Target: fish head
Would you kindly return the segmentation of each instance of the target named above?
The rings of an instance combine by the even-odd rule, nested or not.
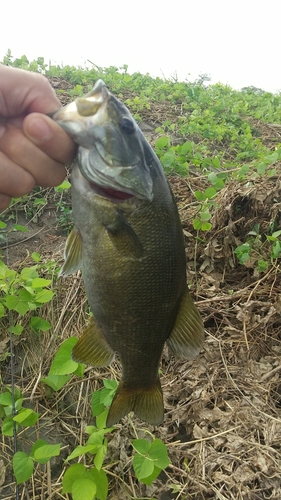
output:
[[[81,173],[96,190],[98,195],[104,195],[119,200],[131,196],[152,201],[153,197],[153,183],[151,175],[151,167],[146,158],[144,147],[146,143],[141,131],[125,105],[110,93],[102,80],[98,80],[91,92],[60,109],[53,115],[53,119],[58,122],[80,147],[78,149],[78,162]]]

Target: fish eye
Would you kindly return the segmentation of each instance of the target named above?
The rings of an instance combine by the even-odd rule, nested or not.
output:
[[[126,117],[122,117],[119,123],[120,127],[125,133],[130,134],[134,133],[135,131],[135,127],[133,122],[130,118]]]

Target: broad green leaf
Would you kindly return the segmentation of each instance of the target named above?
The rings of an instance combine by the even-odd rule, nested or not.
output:
[[[212,161],[213,166],[216,168],[220,168],[221,165],[220,162],[219,158],[213,158]]]
[[[182,155],[186,155],[188,153],[192,152],[194,145],[194,143],[189,141],[185,142],[181,147],[181,153]]]
[[[33,316],[30,321],[30,325],[34,332],[37,333],[40,331],[44,332],[49,330],[51,328],[51,324],[47,321],[39,317],[35,316]]]
[[[22,279],[25,281],[30,280],[28,279],[33,279],[39,276],[38,275],[38,274],[35,267],[33,266],[34,267],[24,268],[23,268],[20,274]]]
[[[7,224],[0,220],[0,229],[4,229],[7,225]]]
[[[64,341],[61,345],[52,363],[49,374],[52,375],[67,375],[74,372],[77,368],[78,364],[71,359],[71,353],[74,346],[78,341],[77,337],[71,337]]]
[[[19,423],[20,425],[25,427],[34,425],[37,421],[39,417],[39,414],[31,409],[26,408],[22,408],[19,413],[13,417],[13,420]]]
[[[100,446],[95,443],[93,444],[89,444],[84,446],[78,445],[73,451],[66,459],[66,462],[78,457],[78,456],[83,455],[86,453],[90,453],[94,454],[99,447]]]
[[[36,262],[38,263],[40,261],[40,257],[41,258],[39,253],[37,252],[33,252],[31,255],[32,259]]]
[[[104,403],[101,403],[100,400],[101,395],[101,391],[100,390],[92,393],[91,405],[92,409],[92,414],[93,416],[97,416],[98,415],[104,411],[105,407]]]
[[[266,163],[262,162],[258,164],[257,171],[259,175],[263,175],[265,173],[266,169]]]
[[[33,461],[26,453],[22,452],[19,451],[14,454],[13,461],[13,469],[16,479],[17,484],[20,484],[28,480],[32,475],[34,466]]]
[[[0,302],[0,317],[3,317],[5,314],[5,310],[4,306],[2,302]]]
[[[43,444],[43,442],[41,446],[37,446],[33,451],[33,456],[35,460],[41,464],[43,464],[49,461],[52,457],[57,456],[60,454],[60,444],[51,445],[49,444]]]
[[[41,378],[40,381],[44,383],[50,387],[55,391],[59,391],[71,378],[72,374],[68,375],[49,375],[45,378]]]
[[[97,449],[96,454],[94,458],[94,464],[97,470],[101,470],[101,468],[103,464],[104,459],[106,455],[107,447],[107,440],[105,439],[103,444]]]
[[[145,455],[148,453],[151,447],[151,442],[146,439],[137,439],[133,440],[132,444],[135,450],[139,453]]]
[[[136,453],[133,459],[133,467],[138,480],[142,481],[141,480],[149,476],[153,473],[154,467],[154,462],[151,460],[137,453]]]
[[[148,486],[150,486],[152,483],[158,476],[161,473],[162,469],[161,469],[156,466],[155,465],[152,474],[146,477],[141,479],[141,482],[147,485]]]
[[[155,439],[152,443],[149,452],[149,457],[155,461],[155,465],[161,469],[165,469],[170,463],[170,461],[168,457],[167,448],[165,444],[160,440],[159,439]]]
[[[23,330],[23,326],[19,324],[15,325],[13,325],[11,329],[13,334],[18,335],[20,335],[21,334]]]
[[[32,281],[32,288],[41,288],[47,286],[51,283],[51,280],[43,279],[45,278],[41,278],[37,277],[39,278],[34,278]]]
[[[175,158],[175,151],[173,150],[168,150],[163,156],[162,155],[160,160],[162,165],[164,168],[168,168],[172,166],[174,164]]]
[[[205,196],[204,196],[203,192],[196,190],[198,191],[194,191],[196,192],[194,193],[197,200],[199,201],[203,201],[205,200]]]
[[[2,430],[2,434],[9,437],[13,436],[14,428],[14,422],[12,417],[10,416],[9,416],[4,419],[1,430]],[[18,424],[16,424],[16,431],[18,428]]]
[[[210,199],[214,197],[217,193],[216,189],[214,187],[210,187],[208,188],[204,191],[205,200],[206,199]]]
[[[202,211],[200,212],[200,216],[202,221],[208,221],[211,217],[211,215],[209,211],[207,209],[206,211]]]
[[[43,291],[39,291],[36,295],[36,299],[35,297],[36,302],[42,303],[46,303],[50,301],[53,297],[54,296],[54,292],[50,290],[41,290]]]
[[[200,219],[196,218],[193,221],[193,228],[196,230],[200,230],[202,225],[202,223]]]
[[[72,494],[73,500],[94,500],[97,489],[97,488],[94,482],[89,478],[80,478],[82,479],[78,479],[73,483],[72,488]]]
[[[7,391],[1,394],[0,395],[0,405],[8,406],[12,405],[12,396],[10,392]]]
[[[96,497],[100,500],[105,500],[107,499],[108,489],[108,479],[106,474],[103,469],[99,470],[99,472],[96,468],[91,468],[88,472],[89,475],[95,483],[97,487]]]
[[[60,185],[54,188],[55,190],[56,191],[61,192],[61,191],[69,189],[71,186],[72,185],[68,182],[70,181],[64,180]]]
[[[17,224],[16,223],[13,227],[14,230],[24,232],[28,232],[29,230],[29,229],[21,225]]]
[[[162,149],[169,145],[169,138],[165,136],[162,136],[156,140],[155,144],[155,148],[158,149]]]
[[[62,493],[71,493],[73,484],[76,480],[77,480],[87,476],[87,470],[85,466],[79,463],[78,463],[71,465],[66,471],[63,477],[62,484]]]
[[[201,229],[204,231],[208,231],[212,228],[212,224],[208,222],[202,222]]]

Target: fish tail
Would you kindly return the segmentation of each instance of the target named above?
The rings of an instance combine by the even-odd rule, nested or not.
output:
[[[134,411],[137,416],[142,420],[153,425],[158,425],[162,423],[164,415],[163,395],[159,378],[158,378],[154,385],[147,388],[141,388],[135,389],[131,387],[126,387],[121,380],[109,410],[106,424],[109,428],[116,423],[131,411]]]

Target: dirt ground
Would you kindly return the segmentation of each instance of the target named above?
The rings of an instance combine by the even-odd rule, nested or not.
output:
[[[261,500],[266,499],[281,500],[281,329],[280,268],[277,260],[264,274],[256,271],[259,247],[246,265],[238,264],[234,249],[243,242],[256,223],[260,224],[261,244],[266,247],[263,236],[271,223],[280,228],[281,186],[281,167],[276,178],[258,178],[249,183],[232,181],[219,193],[218,206],[213,212],[211,232],[196,234],[191,223],[197,210],[193,191],[204,188],[206,180],[194,172],[185,179],[173,174],[169,178],[178,206],[185,237],[189,286],[204,321],[206,338],[201,354],[192,362],[179,361],[171,355],[165,346],[161,367],[165,407],[164,424],[154,429],[133,417],[126,417],[109,436],[107,469],[110,480],[109,500],[134,499],[185,500]],[[63,338],[80,333],[87,320],[88,308],[81,277],[81,273],[57,282],[55,300],[44,310],[48,317],[52,316],[54,335],[47,333],[40,338],[21,337],[15,341],[16,378],[31,406],[42,415],[36,436],[51,442],[63,442],[63,454],[49,465],[38,466],[33,479],[20,488],[20,499],[32,500],[69,498],[60,493],[62,475],[64,468],[63,460],[75,446],[85,442],[85,425],[91,424],[90,399],[92,391],[99,387],[101,379],[115,376],[119,378],[120,368],[117,362],[107,369],[88,368],[83,379],[73,379],[61,392],[49,394],[39,380],[47,373],[57,347]],[[61,263],[65,237],[58,222],[58,212],[50,192],[47,204],[33,221],[29,222],[30,233],[17,233],[9,238],[8,253],[10,265],[16,266],[30,262],[29,253],[36,249],[45,260],[54,259]],[[145,436],[145,428],[167,444],[171,464],[149,488],[137,482],[131,466],[131,439]],[[14,499],[15,486],[9,465],[1,477],[1,460],[8,465],[13,444],[10,439],[2,437],[2,453],[0,457],[0,499]],[[157,108],[144,117],[143,130],[152,144],[156,138],[153,131],[159,122],[161,114]],[[27,450],[34,437],[25,431],[18,436],[19,449]],[[267,144],[277,128],[256,122]],[[0,332],[0,356],[8,347],[8,332]],[[9,364],[7,360],[1,364],[1,374],[4,384],[9,382]],[[55,88],[68,88],[69,83],[53,80]],[[27,223],[24,213],[19,215],[19,223]],[[7,257],[6,248],[2,248],[3,258]]]

